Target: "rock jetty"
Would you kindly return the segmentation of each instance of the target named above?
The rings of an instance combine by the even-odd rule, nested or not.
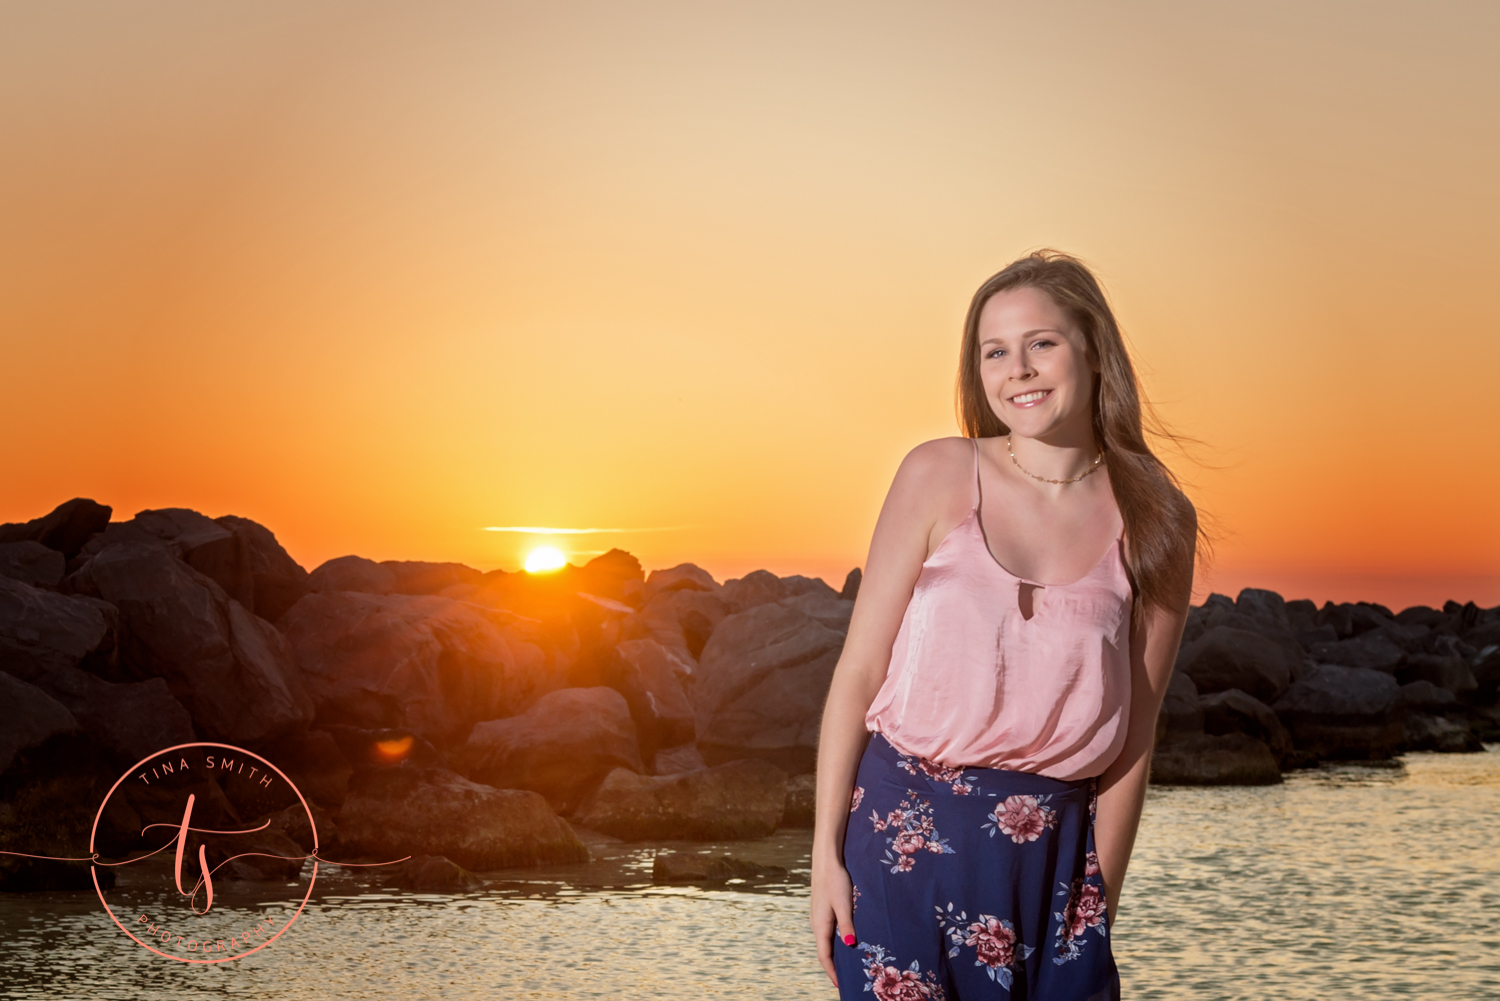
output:
[[[583,860],[589,852],[578,830],[634,840],[751,838],[811,823],[819,716],[861,581],[856,569],[837,591],[820,579],[757,572],[721,583],[692,563],[649,573],[620,549],[547,575],[481,571],[457,564],[337,558],[307,573],[265,527],[245,518],[162,508],[114,522],[109,507],[78,498],[29,523],[0,525],[0,849],[72,856],[87,845],[97,806],[121,771],[164,747],[201,740],[244,746],[277,764],[310,799],[324,857],[413,857],[400,876],[415,885],[472,886],[471,870]],[[1262,784],[1324,760],[1377,760],[1410,750],[1471,751],[1500,736],[1500,610],[1454,603],[1395,612],[1374,603],[1316,605],[1249,588],[1234,598],[1216,594],[1192,609],[1158,725],[1152,776],[1155,783]],[[87,868],[0,855],[0,890],[86,885]],[[268,844],[312,846],[305,811],[277,809],[265,834]],[[137,796],[123,825],[178,821],[165,806]],[[200,802],[223,801],[207,778]],[[109,855],[111,825],[98,835]]]

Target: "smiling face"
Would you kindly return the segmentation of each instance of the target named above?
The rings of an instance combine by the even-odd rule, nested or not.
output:
[[[1018,436],[1042,438],[1060,433],[1090,435],[1093,384],[1096,370],[1084,336],[1067,314],[1042,290],[1024,286],[996,293],[984,304],[978,322],[979,372],[987,400],[998,417]]]

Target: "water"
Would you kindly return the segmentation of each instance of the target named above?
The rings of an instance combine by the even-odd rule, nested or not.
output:
[[[394,998],[834,998],[835,993],[816,962],[807,921],[808,832],[783,831],[764,841],[663,847],[733,855],[790,869],[786,881],[715,888],[651,886],[652,845],[599,845],[594,863],[488,874],[484,891],[455,895],[417,895],[386,889],[379,878],[324,867],[307,909],[286,935],[261,952],[227,965],[190,967],[147,954],[110,923],[92,892],[0,896],[0,998]],[[1113,939],[1128,999],[1500,998],[1500,744],[1483,755],[1408,754],[1397,767],[1340,766],[1293,774],[1281,787],[1151,790]],[[161,898],[157,873],[126,873],[110,901],[149,909]],[[267,900],[292,892],[291,887],[226,887],[214,906],[251,908],[256,891]]]

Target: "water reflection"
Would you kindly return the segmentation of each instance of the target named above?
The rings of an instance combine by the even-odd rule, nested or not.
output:
[[[488,873],[484,889],[465,894],[413,894],[390,889],[382,876],[335,867],[321,869],[312,902],[289,933],[262,953],[222,966],[188,967],[147,954],[111,925],[91,893],[0,896],[0,995],[17,998],[511,998],[830,998],[835,995],[813,956],[806,918],[810,833],[785,831],[757,842],[594,845],[591,863]],[[1292,774],[1284,785],[1249,789],[1152,789],[1113,941],[1129,997],[1145,999],[1391,997],[1466,999],[1500,996],[1500,869],[1495,820],[1500,814],[1500,745],[1481,755],[1409,755],[1394,767],[1334,766]],[[701,886],[653,886],[651,862],[657,849],[722,854],[788,869],[784,879]],[[249,913],[276,906],[283,887],[239,887],[225,903]],[[144,872],[121,881],[121,901],[144,906],[162,893]]]

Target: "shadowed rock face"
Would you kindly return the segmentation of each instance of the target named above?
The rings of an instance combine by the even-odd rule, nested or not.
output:
[[[280,623],[322,722],[369,727],[409,727],[433,742],[463,740],[473,723],[513,713],[551,683],[540,648],[521,640],[482,608],[443,597],[334,592],[308,594],[287,612]]]
[[[190,742],[196,739],[189,713],[171,694],[166,682],[158,677],[135,683],[110,683],[80,669],[61,667],[33,673],[27,679],[56,700],[69,711],[96,744],[109,755],[118,767],[127,768],[163,748]]]
[[[1289,760],[1293,752],[1293,742],[1290,734],[1270,707],[1244,692],[1233,689],[1205,696],[1200,700],[1204,718],[1204,732],[1211,735],[1241,733],[1258,739],[1268,745],[1279,766]]]
[[[66,556],[35,541],[0,542],[0,577],[7,577],[38,588],[55,589],[64,576],[66,565]]]
[[[1393,676],[1371,669],[1318,664],[1287,691],[1273,706],[1292,734],[1297,747],[1325,758],[1344,759],[1386,759],[1398,751],[1405,736],[1399,706],[1399,686]]]
[[[100,550],[65,583],[78,591],[108,601],[120,610],[122,656],[139,675],[162,677],[175,698],[188,710],[202,737],[252,747],[305,726],[312,718],[312,704],[300,682],[284,638],[274,627],[249,612],[208,578],[185,565],[158,543],[121,543]]]
[[[1191,678],[1180,672],[1173,672],[1160,710],[1163,726],[1163,735],[1175,733],[1202,733],[1204,728],[1204,714],[1196,687]]]
[[[1191,677],[1201,694],[1237,688],[1265,701],[1274,701],[1291,683],[1294,664],[1279,644],[1256,633],[1227,626],[1214,626],[1181,653],[1178,661],[1183,672]]]
[[[455,755],[469,776],[499,787],[530,789],[541,793],[558,809],[567,813],[613,768],[644,771],[635,729],[626,700],[614,689],[601,687],[552,691],[519,716],[480,723],[474,727],[467,744]]]
[[[24,677],[33,673],[75,667],[113,641],[112,628],[117,615],[116,610],[103,602],[84,597],[56,594],[8,577],[0,576],[0,667]]]
[[[0,773],[7,769],[21,751],[41,745],[52,737],[78,731],[78,722],[65,707],[40,689],[6,673],[0,671],[0,719],[4,719],[4,726],[0,728]]]
[[[830,628],[800,610],[781,603],[762,605],[724,619],[703,651],[693,694],[699,746],[710,765],[738,758],[756,757],[771,761],[790,774],[813,771],[822,706],[845,636]]]
[[[538,792],[496,788],[476,783],[443,769],[396,768],[363,774],[344,802],[337,819],[343,850],[382,860],[396,860],[409,854],[442,855],[468,870],[482,870],[547,863],[587,861],[589,852],[570,827],[557,816]]]
[[[772,834],[782,819],[787,793],[787,775],[769,762],[750,759],[732,762],[701,770],[669,776],[642,776],[626,769],[614,769],[579,810],[575,819],[581,826],[627,840],[664,839],[712,840],[763,837]]]
[[[624,696],[635,726],[643,759],[650,760],[657,750],[691,743],[696,738],[693,712],[678,675],[678,661],[653,640],[630,640],[617,644],[610,685]]]
[[[1221,736],[1201,735],[1193,736],[1156,748],[1152,757],[1150,782],[1162,785],[1256,785],[1273,784],[1282,781],[1275,757],[1265,743],[1247,735],[1236,733]]]
[[[283,548],[269,529],[249,519],[227,514],[214,520],[231,532],[239,543],[237,555],[243,566],[238,572],[248,576],[252,600],[245,606],[262,618],[274,623],[308,591],[308,573]]]
[[[108,525],[112,509],[88,499],[76,498],[64,503],[45,516],[25,523],[0,525],[0,543],[34,541],[59,552],[69,559],[78,554],[88,539]]]

